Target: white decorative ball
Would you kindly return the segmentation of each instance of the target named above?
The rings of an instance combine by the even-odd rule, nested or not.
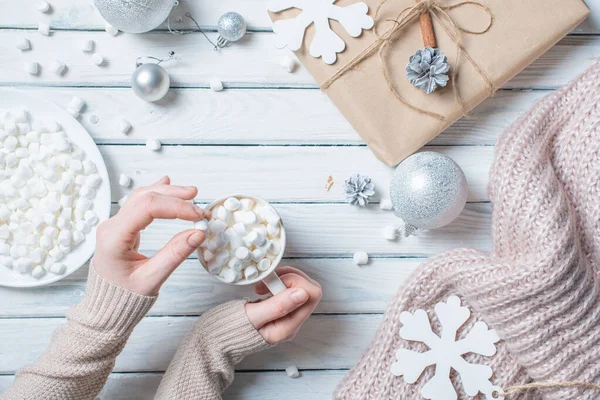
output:
[[[420,152],[409,157],[399,164],[393,175],[390,186],[390,195],[396,215],[400,217],[406,224],[406,235],[412,234],[416,229],[435,229],[445,226],[457,218],[464,208],[467,200],[468,189],[466,179],[462,169],[450,158],[437,152]]]
[[[132,86],[133,90],[138,97],[146,101],[151,102],[157,101],[163,98],[168,92],[170,84],[170,77],[164,68],[157,64],[153,63],[147,63],[137,67],[132,76]]]
[[[129,33],[140,33],[147,32],[157,27],[167,19],[175,5],[175,0],[94,0],[95,5],[102,16],[109,24],[117,28],[121,31]]]

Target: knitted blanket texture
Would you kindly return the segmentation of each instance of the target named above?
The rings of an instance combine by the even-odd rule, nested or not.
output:
[[[533,108],[505,130],[499,139],[490,176],[489,193],[493,205],[492,222],[493,249],[490,253],[467,249],[455,249],[433,257],[421,265],[402,286],[390,304],[376,337],[354,367],[336,389],[334,399],[355,400],[421,399],[420,389],[434,375],[435,367],[428,367],[415,384],[406,384],[403,377],[394,377],[389,368],[396,361],[395,353],[400,347],[422,352],[428,349],[422,344],[399,338],[400,323],[399,316],[402,311],[426,310],[435,332],[440,334],[440,325],[433,311],[434,304],[456,294],[472,312],[471,318],[458,334],[462,338],[478,319],[485,321],[501,338],[496,355],[488,357],[471,354],[464,357],[468,362],[489,365],[494,372],[491,382],[501,387],[532,382],[559,381],[580,381],[600,383],[600,297],[599,293],[600,253],[600,60],[566,86],[541,99]],[[600,393],[588,390],[548,388],[511,395],[508,399],[600,399]],[[457,374],[450,374],[459,399],[467,399]]]

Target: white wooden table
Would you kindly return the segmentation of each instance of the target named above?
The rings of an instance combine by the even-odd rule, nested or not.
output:
[[[278,66],[282,53],[276,50],[263,0],[184,0],[175,15],[190,11],[203,27],[214,30],[215,21],[226,11],[236,10],[247,18],[252,32],[239,44],[215,53],[200,35],[173,36],[163,29],[149,34],[111,36],[103,31],[103,22],[89,0],[50,0],[55,11],[46,17],[35,10],[35,0],[0,0],[0,86],[15,86],[65,107],[74,94],[88,103],[81,121],[99,145],[111,174],[113,204],[129,191],[116,184],[121,171],[133,177],[135,186],[147,185],[167,173],[175,183],[196,185],[201,189],[196,201],[203,203],[230,192],[251,192],[274,202],[285,220],[289,236],[286,262],[303,269],[323,284],[324,300],[293,342],[247,358],[239,365],[234,384],[226,393],[226,399],[326,399],[372,338],[387,304],[403,280],[425,257],[458,245],[490,250],[490,205],[485,186],[496,140],[503,128],[544,95],[570,80],[600,56],[599,0],[588,0],[593,16],[495,95],[475,110],[473,119],[461,120],[431,143],[432,149],[453,157],[463,168],[470,184],[469,203],[460,218],[449,227],[420,236],[389,243],[381,238],[381,228],[395,218],[375,205],[364,211],[343,203],[343,181],[355,172],[370,174],[383,194],[393,170],[379,163],[303,67],[291,75]],[[149,316],[141,322],[118,361],[101,399],[150,399],[181,339],[201,312],[227,300],[250,295],[250,291],[218,284],[203,271],[196,260],[190,259],[173,274]],[[80,301],[84,291],[87,268],[54,285],[34,290],[0,289],[0,392],[10,384],[17,369],[35,360],[46,347],[55,328],[63,323],[68,307]],[[128,86],[136,57],[144,55],[164,56],[173,49],[182,62],[166,64],[174,87],[160,103],[148,104],[136,98]],[[157,222],[143,234],[142,252],[152,254],[186,224],[174,222]],[[99,69],[79,50],[82,39],[93,39],[109,65]],[[352,254],[360,249],[369,252],[373,259],[370,266],[357,268],[351,260]],[[41,77],[30,77],[22,67],[27,59],[42,64]],[[49,68],[54,59],[65,61],[70,69],[64,77],[57,77]],[[166,146],[156,154],[142,146],[148,137],[160,138]],[[17,38],[29,37],[34,50],[22,53],[14,48]],[[291,381],[282,370],[293,363],[303,370],[302,377]],[[121,116],[135,126],[130,135],[124,137],[116,127]],[[35,31],[38,22],[49,21],[55,33],[45,38]],[[215,76],[226,84],[225,92],[216,93],[207,88],[209,80]],[[329,193],[324,187],[330,174],[336,182]],[[91,114],[100,117],[96,126],[88,121]]]

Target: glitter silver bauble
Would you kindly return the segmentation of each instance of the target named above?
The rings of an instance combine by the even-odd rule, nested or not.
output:
[[[217,24],[219,36],[217,40],[218,47],[223,47],[229,42],[234,42],[240,40],[245,35],[247,28],[247,24],[244,18],[239,14],[235,12],[228,12],[221,16]]]
[[[140,33],[147,32],[157,27],[166,20],[173,8],[176,4],[176,0],[94,0],[95,5],[102,16],[109,24],[124,32],[131,33]]]
[[[412,235],[418,229],[435,229],[446,225],[455,220],[464,208],[466,203],[468,190],[466,179],[462,170],[451,158],[435,152],[420,152],[409,157],[399,164],[393,175],[390,186],[390,195],[396,215],[406,223],[405,235]]]
[[[166,70],[160,65],[153,63],[146,63],[137,67],[132,76],[132,80],[131,84],[133,90],[138,97],[144,100],[151,102],[157,101],[164,97],[168,91],[170,86],[170,78]]]

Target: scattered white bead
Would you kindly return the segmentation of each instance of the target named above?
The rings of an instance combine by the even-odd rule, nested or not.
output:
[[[65,63],[59,60],[57,60],[53,63],[52,68],[57,76],[62,76],[66,71],[67,67]]]
[[[291,365],[293,366],[290,366],[285,369],[286,371],[287,376],[291,378],[298,378],[300,375],[299,371],[296,365]]]
[[[119,34],[119,30],[115,27],[107,23],[105,25],[105,31],[111,35],[111,36],[115,36]]]
[[[82,164],[84,172],[85,175],[89,175],[97,172],[97,170],[96,166],[94,162],[90,160],[85,160],[81,162],[83,163]]]
[[[124,196],[120,199],[119,198],[118,203],[119,207],[123,207],[125,203],[128,199],[128,195]]]
[[[280,66],[289,73],[293,73],[295,69],[297,64],[295,60],[291,57],[287,56],[285,56],[281,58],[280,62]]]
[[[89,186],[94,188],[98,188],[102,180],[102,179],[99,174],[93,173],[92,173],[85,178],[85,184]]]
[[[21,38],[16,44],[16,48],[22,51],[26,51],[31,49],[31,45],[29,40],[26,38]]]
[[[382,199],[380,202],[380,209],[389,211],[394,209],[392,201],[389,199]]]
[[[92,124],[98,124],[99,120],[99,117],[97,115],[93,114],[89,116],[89,122]]]
[[[50,27],[49,25],[44,23],[40,23],[39,25],[38,23],[38,32],[43,35],[45,36],[49,36],[50,34]]]
[[[118,127],[119,131],[124,134],[128,134],[131,130],[132,129],[132,125],[127,121],[123,119],[122,118],[119,122]]]
[[[283,250],[278,236],[282,228],[280,220],[275,210],[265,202],[255,209],[263,208],[276,214],[278,227],[271,226],[270,233],[278,232],[276,237],[269,235],[269,229],[264,225],[260,223],[259,218],[254,210],[255,200],[249,201],[231,197],[216,205],[212,209],[213,219],[208,222],[208,239],[199,255],[209,273],[220,276],[225,282],[232,283],[243,279],[254,280],[258,278],[261,272],[271,269],[276,258]],[[225,259],[218,259],[222,251],[225,255]]]
[[[366,265],[369,261],[369,255],[365,252],[358,252],[354,253],[353,259],[356,265]]]
[[[224,268],[222,272],[221,271],[221,275],[225,282],[229,283],[233,283],[241,279],[242,277],[242,272],[240,271],[236,271],[230,268]]]
[[[47,2],[48,1],[42,0],[38,2],[37,6],[37,10],[42,13],[46,13],[50,11],[51,9],[51,5]]]
[[[208,221],[205,219],[204,219],[194,222],[194,229],[198,230],[207,231],[208,229]]]
[[[259,261],[257,265],[257,269],[262,272],[267,271],[271,266],[271,261],[267,258],[263,258],[263,259]]]
[[[130,186],[132,181],[132,179],[128,176],[122,173],[121,173],[119,177],[119,185],[126,188]]]
[[[382,234],[383,238],[387,240],[392,241],[396,240],[398,232],[398,228],[394,226],[385,226],[383,229]]]
[[[91,226],[95,226],[99,222],[99,218],[96,213],[91,210],[89,210],[84,213],[84,219],[90,227]]]
[[[247,262],[251,260],[251,253],[249,249],[245,247],[240,247],[235,250],[235,254],[234,252],[236,258],[242,261]]]
[[[226,222],[229,220],[230,214],[229,210],[225,207],[223,206],[219,206],[214,212],[214,217],[222,221]]]
[[[85,236],[82,232],[75,230],[72,233],[72,239],[73,245],[77,245],[81,243],[85,240]]]
[[[69,108],[66,110],[73,118],[77,119],[80,115],[81,114],[77,111],[71,108]]]
[[[81,112],[84,106],[85,106],[85,102],[80,98],[76,96],[73,96],[68,104],[68,108],[78,112]]]
[[[160,141],[157,139],[148,139],[146,142],[146,147],[151,150],[153,151],[157,151],[161,149],[162,145]]]
[[[251,265],[244,269],[244,275],[246,279],[251,280],[258,278],[259,274],[257,267]]]
[[[45,270],[39,265],[38,265],[34,267],[31,272],[31,276],[35,279],[41,279],[45,274]]]
[[[64,264],[60,263],[52,263],[50,267],[49,268],[49,272],[56,275],[62,275],[64,274],[66,270],[66,266]]]
[[[33,260],[29,258],[22,256],[15,261],[13,265],[14,267],[19,273],[24,274],[31,272],[31,271],[33,267]]]
[[[92,40],[85,40],[81,42],[81,50],[84,52],[91,52],[93,51],[95,46],[95,42]]]
[[[104,63],[104,58],[101,54],[97,53],[94,53],[92,56],[92,61],[95,65],[100,66],[102,66]]]
[[[224,205],[225,208],[230,211],[234,211],[238,209],[241,205],[241,204],[240,200],[234,197],[229,197],[231,198],[226,199],[223,205]]]
[[[30,74],[31,75],[37,75],[39,72],[39,63],[35,62],[26,62],[24,66],[26,72]]]
[[[210,88],[214,91],[221,91],[224,89],[223,84],[220,80],[216,79],[211,79],[210,82]]]
[[[245,198],[240,200],[240,203],[243,210],[251,210],[254,208],[255,202],[253,199],[249,198]]]

